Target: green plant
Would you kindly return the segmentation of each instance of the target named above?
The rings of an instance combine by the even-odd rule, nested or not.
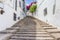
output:
[[[31,13],[35,12],[37,7],[37,5],[32,5],[29,10],[30,10]]]

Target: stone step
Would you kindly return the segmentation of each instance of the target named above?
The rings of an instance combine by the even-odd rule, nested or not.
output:
[[[19,32],[42,32],[43,31],[44,32],[46,30],[41,30],[37,29],[39,30],[19,30]]]
[[[47,24],[42,24],[42,23],[39,25],[49,25]]]
[[[60,33],[51,33],[52,36],[55,37],[56,40],[60,40]]]
[[[22,38],[18,39],[8,39],[11,40],[37,40],[35,39],[25,39]],[[36,39],[39,40],[41,39]]]
[[[7,30],[18,30],[20,28],[18,27],[12,27],[10,28],[5,29]]]
[[[52,37],[11,37],[10,40],[14,39],[18,39],[16,40],[21,39],[30,39],[35,40],[33,39],[38,40],[54,40],[54,38]]]
[[[5,31],[0,31],[0,35],[1,34],[13,33],[17,32],[17,30],[3,30]]]
[[[6,40],[7,39],[11,36],[13,35],[11,34],[0,34],[3,36],[0,36],[0,40]]]
[[[44,22],[43,23],[41,22],[38,24],[43,25],[50,25]]]
[[[55,40],[53,39],[35,39],[37,38],[33,39],[27,39],[19,38],[17,39],[8,39],[11,40]]]
[[[14,34],[42,34],[42,33],[46,34],[48,32],[42,32],[44,31],[40,32],[17,32]]]
[[[16,24],[11,27],[22,27],[18,24],[20,23],[16,23]]]
[[[41,28],[36,28],[38,29],[20,29],[19,32],[44,32],[45,30]]]
[[[42,27],[45,29],[58,29],[55,27]]]
[[[47,29],[46,31],[50,33],[60,33],[60,30],[58,29]]]
[[[43,27],[52,27],[52,25],[40,25]]]
[[[41,20],[38,20],[38,22],[47,23]]]
[[[50,35],[46,33],[45,34],[43,33],[41,34],[13,34],[13,37],[50,37]]]
[[[23,27],[19,29],[22,30],[36,30],[36,27],[25,27],[27,28]]]

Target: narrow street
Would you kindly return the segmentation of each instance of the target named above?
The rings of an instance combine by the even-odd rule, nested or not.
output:
[[[60,0],[0,0],[0,40],[60,40]]]
[[[24,18],[25,18],[18,22],[19,22],[12,26],[11,28],[8,28],[6,30],[0,32],[0,35],[2,35],[2,36],[0,36],[0,37],[2,40],[55,40],[56,39],[56,40],[58,39],[58,40],[60,40],[60,36],[59,35],[60,34],[60,30],[58,30],[56,27],[53,27],[53,26],[46,23],[45,22],[43,22],[36,19],[37,18],[29,17],[29,16]],[[5,36],[3,37],[3,36]],[[54,34],[55,34],[55,35]],[[58,35],[58,36],[57,35]],[[57,36],[57,37],[56,36]]]

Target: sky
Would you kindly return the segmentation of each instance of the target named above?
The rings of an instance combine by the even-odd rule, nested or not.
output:
[[[27,5],[28,5],[32,2],[34,1],[32,0],[25,0],[26,4]]]

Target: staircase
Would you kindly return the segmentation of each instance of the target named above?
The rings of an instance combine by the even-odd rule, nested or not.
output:
[[[0,32],[0,35],[2,35],[2,36],[0,36],[1,37],[1,40],[60,40],[60,30],[55,27],[53,27],[52,25],[50,25],[40,20],[38,20],[32,17],[26,17],[17,23],[10,28],[8,28],[7,29]],[[3,35],[4,35],[4,36]],[[3,37],[2,36],[3,36]]]

